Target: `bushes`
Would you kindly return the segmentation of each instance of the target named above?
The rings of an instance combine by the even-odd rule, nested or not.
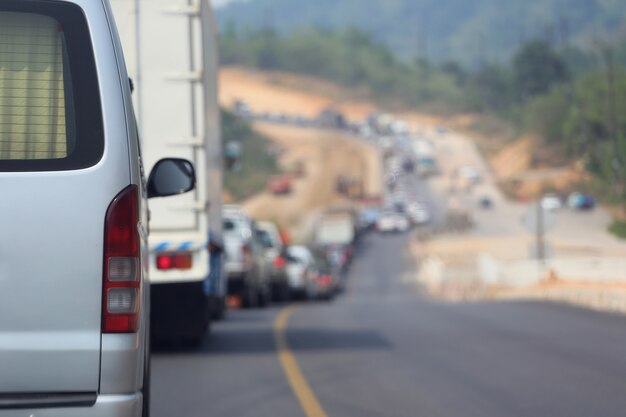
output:
[[[240,169],[233,171],[225,171],[224,188],[237,200],[241,200],[251,196],[265,188],[268,178],[278,172],[275,159],[268,153],[269,143],[266,138],[255,132],[247,122],[227,111],[222,110],[222,136],[225,143],[232,140],[241,142],[242,152]]]
[[[614,220],[609,227],[609,231],[616,236],[622,239],[626,239],[626,221]]]

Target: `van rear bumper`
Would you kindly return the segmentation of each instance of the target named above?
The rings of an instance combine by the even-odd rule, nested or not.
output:
[[[112,416],[121,417],[140,417],[142,412],[142,397],[141,393],[127,395],[99,395],[94,405],[90,407],[45,408],[41,408],[27,409],[23,408],[17,409],[0,409],[0,417],[22,417],[26,416],[47,417],[108,417]]]

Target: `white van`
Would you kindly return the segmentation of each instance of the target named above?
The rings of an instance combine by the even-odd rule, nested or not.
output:
[[[0,1],[0,245],[0,416],[55,416],[64,417],[148,415],[149,361],[149,287],[147,276],[148,197],[178,194],[193,189],[195,182],[193,168],[187,160],[165,159],[156,164],[149,179],[145,182],[128,78],[119,42],[107,0],[4,0]]]

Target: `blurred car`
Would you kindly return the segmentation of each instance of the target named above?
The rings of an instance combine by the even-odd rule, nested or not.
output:
[[[408,173],[413,173],[415,169],[415,163],[412,158],[407,157],[403,160],[402,165],[402,167],[405,172]]]
[[[483,209],[489,209],[493,208],[493,201],[490,197],[486,196],[484,196],[479,199],[479,206]]]
[[[459,176],[465,180],[469,184],[477,184],[481,182],[482,178],[478,170],[472,166],[466,165],[459,168],[458,172]]]
[[[353,252],[352,246],[349,245],[334,244],[330,245],[326,245],[321,248],[332,267],[340,271],[344,271],[348,269]]]
[[[596,203],[594,198],[588,195],[583,194],[578,192],[573,192],[575,193],[570,194],[567,200],[567,205],[570,209],[579,210],[591,210],[595,207]]]
[[[404,193],[398,193],[394,195],[393,204],[393,210],[397,213],[404,214],[408,211],[407,210],[406,198]]]
[[[243,100],[239,99],[237,99],[233,104],[233,111],[239,116],[244,118],[248,118],[252,117],[253,113],[252,109],[249,103]]]
[[[284,301],[288,298],[289,290],[287,279],[286,267],[285,250],[279,229],[274,223],[261,221],[256,223],[256,232],[262,245],[264,248],[264,252],[266,267],[268,274],[272,300],[277,301]]]
[[[248,308],[265,305],[270,300],[270,288],[263,246],[256,232],[256,225],[254,221],[242,212],[240,206],[224,206],[223,213],[223,222],[225,257],[225,268],[227,279],[227,289],[229,296],[239,297],[243,306]]]
[[[271,177],[268,181],[267,187],[269,192],[276,195],[287,194],[291,193],[292,189],[292,180],[291,176],[283,174],[284,175],[276,175]]]
[[[405,232],[409,230],[410,226],[409,221],[406,216],[400,213],[393,211],[387,211],[382,213],[377,223],[377,230],[382,233]]]
[[[410,220],[413,225],[424,225],[430,221],[430,215],[425,205],[416,202],[409,205],[407,209],[407,214]]]
[[[558,210],[562,208],[562,202],[559,196],[552,193],[550,193],[543,196],[540,203],[542,208],[549,211],[554,211]]]
[[[285,252],[286,266],[286,273],[290,297],[303,298],[315,298],[317,295],[317,288],[314,281],[318,274],[313,256],[310,250],[306,246],[296,245],[287,248]]]
[[[363,209],[359,214],[358,221],[358,226],[360,230],[365,231],[373,229],[376,225],[377,220],[380,216],[380,211],[376,208],[371,207]]]
[[[341,285],[340,280],[340,275],[332,265],[324,254],[318,251],[313,253],[317,273],[313,280],[312,286],[314,287],[316,296],[318,298],[329,300],[333,297],[335,293],[339,290]]]

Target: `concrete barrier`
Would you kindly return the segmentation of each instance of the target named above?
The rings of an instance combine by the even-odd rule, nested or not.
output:
[[[505,261],[499,260],[488,254],[482,254],[477,257],[475,265],[446,265],[445,261],[438,257],[427,257],[423,259],[416,279],[428,289],[432,295],[451,301],[457,301],[483,299],[530,299],[545,300],[569,303],[598,310],[622,313],[626,314],[626,260],[618,257],[559,258],[541,264],[535,260]]]

